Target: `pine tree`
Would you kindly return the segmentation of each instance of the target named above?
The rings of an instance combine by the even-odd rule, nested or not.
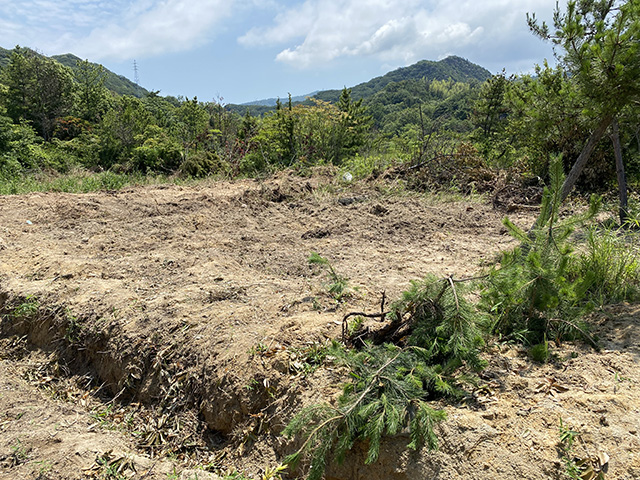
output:
[[[637,80],[640,75],[640,0],[628,0],[621,2],[613,0],[570,0],[564,13],[558,3],[554,13],[553,32],[546,23],[538,24],[535,15],[528,17],[528,23],[533,33],[541,38],[552,42],[561,49],[559,59],[580,88],[581,95],[590,102],[587,110],[598,122],[564,182],[561,192],[562,200],[568,196],[598,143],[608,128],[625,107],[640,100],[640,84]]]
[[[561,158],[555,158],[550,167],[550,186],[544,189],[540,213],[535,226],[529,234],[507,219],[503,222],[512,236],[521,242],[521,246],[504,254],[498,267],[494,267],[490,274],[488,286],[483,295],[483,304],[496,318],[493,328],[494,333],[516,338],[530,344],[538,344],[547,338],[559,340],[569,333],[574,334],[583,333],[576,321],[590,305],[585,296],[591,282],[589,277],[572,278],[573,247],[569,239],[575,227],[594,217],[600,206],[600,198],[593,196],[588,212],[561,221],[559,211],[562,200],[562,189],[564,178]]]

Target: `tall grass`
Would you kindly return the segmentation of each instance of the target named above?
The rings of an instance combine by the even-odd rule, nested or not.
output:
[[[623,301],[631,301],[640,299],[640,246],[638,242],[639,233],[631,231],[598,228],[592,227],[587,231],[586,244],[575,263],[575,277],[580,278],[587,278],[589,286],[587,292],[589,297],[594,303],[601,305]]]
[[[66,174],[52,174],[38,173],[12,176],[0,174],[0,195],[15,195],[36,192],[52,192],[85,193],[103,190],[118,190],[128,186],[166,183],[170,180],[165,176],[151,176],[138,173],[121,174],[109,171],[94,173],[83,170],[76,170]]]

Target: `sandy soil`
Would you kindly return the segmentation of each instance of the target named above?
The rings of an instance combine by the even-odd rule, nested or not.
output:
[[[393,300],[414,280],[426,274],[472,276],[513,242],[500,223],[503,215],[484,203],[391,193],[385,184],[340,185],[327,173],[304,179],[285,174],[267,181],[220,182],[195,186],[158,186],[82,195],[49,193],[0,198],[0,306],[3,315],[0,342],[0,478],[80,479],[106,477],[109,467],[124,478],[202,478],[234,468],[256,476],[277,465],[292,448],[277,434],[302,404],[334,397],[343,378],[328,367],[304,375],[300,352],[340,335],[342,314],[355,310],[377,311],[382,291]],[[582,458],[608,454],[607,478],[640,478],[639,307],[623,304],[596,315],[604,348],[600,353],[576,344],[556,348],[557,361],[547,365],[533,364],[521,350],[494,344],[474,405],[446,405],[449,418],[441,427],[441,450],[410,455],[403,450],[403,438],[388,440],[376,465],[363,466],[359,451],[344,465],[329,468],[330,479],[464,479],[563,478],[565,468],[557,449],[560,422],[581,433],[575,451]],[[328,294],[326,273],[306,261],[313,250],[329,260],[336,272],[349,278],[353,296],[339,305]],[[531,212],[509,214],[516,223],[531,224]],[[176,447],[167,459],[162,443]]]

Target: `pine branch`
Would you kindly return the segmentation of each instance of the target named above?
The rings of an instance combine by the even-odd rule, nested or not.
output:
[[[351,406],[344,412],[340,412],[340,414],[326,420],[311,431],[303,445],[293,454],[290,456],[297,456],[304,452],[310,442],[315,436],[319,432],[327,425],[334,421],[343,419],[352,413],[356,407],[358,407],[360,403],[373,388],[377,381],[381,372],[383,371],[399,357],[402,352],[399,353],[389,360],[381,367],[377,370],[368,386]]]

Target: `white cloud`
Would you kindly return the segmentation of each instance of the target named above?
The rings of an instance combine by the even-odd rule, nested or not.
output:
[[[276,57],[277,61],[304,68],[343,57],[368,56],[396,64],[404,64],[424,58],[439,58],[445,53],[486,49],[487,45],[512,44],[516,35],[528,35],[525,17],[526,12],[550,13],[553,7],[548,0],[486,0],[482,2],[471,0],[307,0],[276,15],[271,26],[254,28],[238,39],[245,47],[266,46],[282,46]]]
[[[27,0],[19,2],[0,0],[0,18],[7,18],[24,26],[21,34],[9,30],[9,21],[0,24],[0,36],[8,41],[38,48],[48,53],[72,52],[84,57],[95,59],[123,59],[138,58],[188,49],[201,45],[211,38],[223,21],[231,15],[235,0],[113,0],[108,2],[97,0]]]
[[[267,51],[279,62],[301,68],[338,65],[337,60],[368,58],[392,68],[424,59],[441,58],[449,53],[461,55],[485,65],[504,64],[515,58],[527,66],[538,54],[530,45],[542,43],[529,35],[525,22],[525,12],[538,12],[540,17],[550,19],[554,0],[385,0],[58,0],[0,0],[0,41],[6,49],[18,44],[38,49],[47,54],[71,52],[96,61],[141,59],[171,52],[187,51],[241,28],[245,32],[237,41],[246,48]]]
[[[238,39],[239,43],[251,47],[259,46],[265,44],[279,44],[305,36],[313,25],[317,15],[317,7],[310,2],[305,2],[304,4],[283,13],[277,14],[275,18],[276,27],[255,27],[250,30],[244,35]]]
[[[84,51],[85,55],[95,58],[129,58],[155,55],[170,52],[182,51],[205,43],[212,35],[212,29],[231,13],[232,2],[228,0],[201,0],[197,1],[179,0],[168,0],[160,2],[138,2],[126,13],[124,24],[113,22],[93,30],[85,40],[88,46]]]

